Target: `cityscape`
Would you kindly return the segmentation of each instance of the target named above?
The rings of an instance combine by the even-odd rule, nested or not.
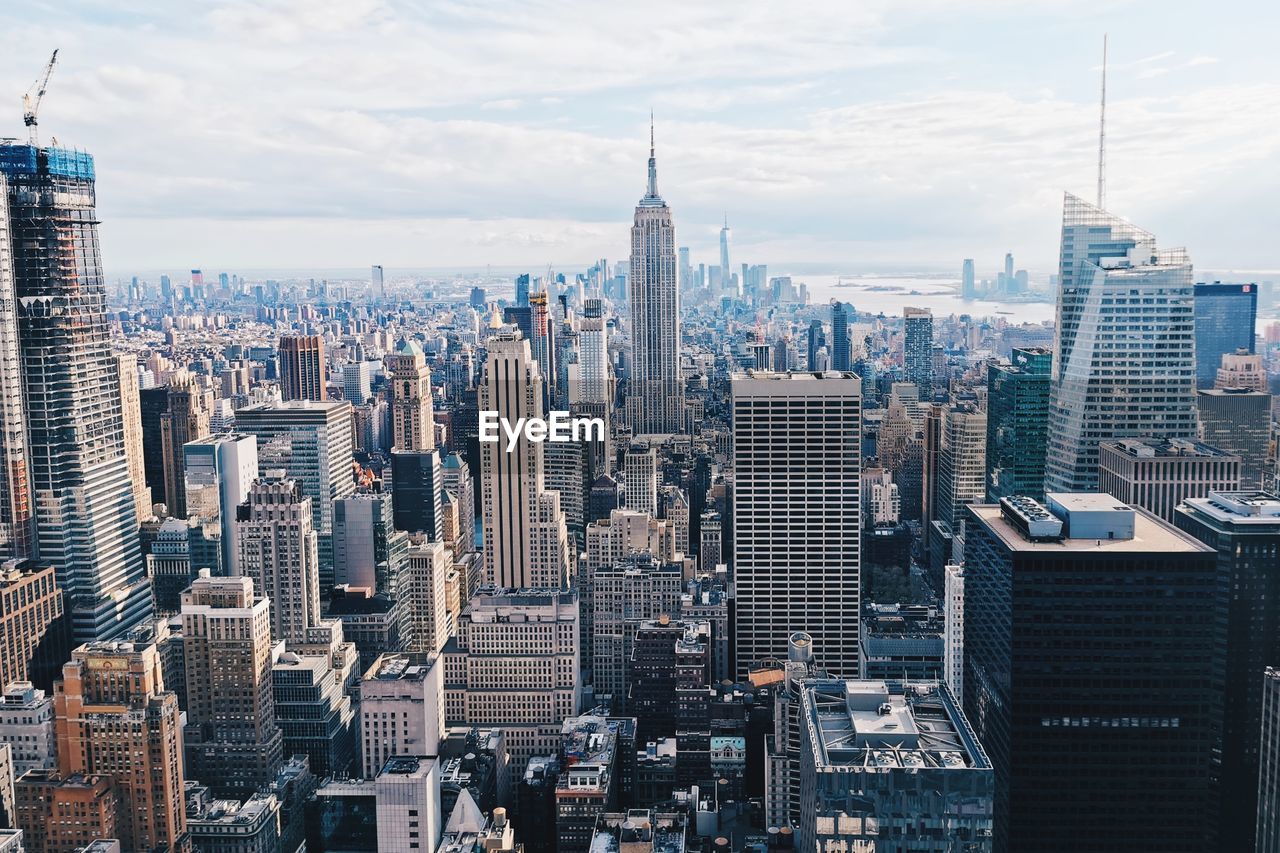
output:
[[[93,13],[66,28],[65,47],[9,40],[35,82],[11,93],[0,65],[0,280],[0,853],[1280,853],[1280,257],[1244,253],[1215,230],[1211,266],[1200,266],[1195,230],[1182,248],[1111,209],[1108,154],[1128,115],[1115,113],[1116,43],[1102,33],[1072,68],[1096,95],[1078,186],[1038,188],[1055,223],[1039,235],[990,233],[952,260],[841,261],[760,211],[712,211],[685,142],[665,148],[663,109],[627,105],[631,139],[598,163],[579,148],[583,198],[604,169],[630,193],[576,244],[522,240],[461,215],[456,256],[352,241],[295,254],[312,236],[273,243],[274,225],[244,245],[243,263],[169,260],[199,234],[166,244],[166,211],[124,216],[158,228],[151,255],[113,255],[111,211],[142,199],[137,173],[97,153],[95,136],[122,132],[77,116],[73,138],[48,111],[66,74],[83,111]],[[221,5],[211,24],[258,30],[286,54],[306,41],[306,4]],[[404,194],[459,191],[436,165],[404,172]],[[184,168],[221,203],[237,179],[194,157]],[[362,27],[334,4],[316,2],[327,40]],[[397,38],[395,4],[351,2],[352,10]],[[209,254],[226,253],[243,232],[213,219]],[[1127,45],[1118,66],[1137,79],[1173,54],[1134,59]],[[595,244],[597,228],[609,255],[533,261]],[[680,225],[686,196],[699,198],[689,239]],[[305,191],[318,210],[327,181],[318,174]]]

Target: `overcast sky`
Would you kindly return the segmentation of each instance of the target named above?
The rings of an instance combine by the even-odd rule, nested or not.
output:
[[[656,114],[660,190],[674,208],[680,242],[710,264],[723,215],[734,228],[735,260],[771,264],[828,263],[853,272],[890,264],[958,269],[961,257],[976,256],[980,273],[993,272],[1010,249],[1021,265],[1045,271],[1054,263],[1063,189],[1092,198],[1095,180],[1101,36],[1109,31],[1108,207],[1152,231],[1167,245],[1186,245],[1199,268],[1280,269],[1280,62],[1275,59],[1280,3],[1045,0],[775,2],[323,0],[5,0],[0,3],[0,136],[22,136],[20,98],[56,46],[62,51],[39,121],[44,138],[89,150],[96,156],[104,258],[109,269],[413,266],[575,264],[626,255],[630,215],[644,188],[649,109]]]

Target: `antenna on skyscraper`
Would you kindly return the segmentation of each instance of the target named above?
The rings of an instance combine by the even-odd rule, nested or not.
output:
[[[1101,84],[1099,144],[1098,157],[1097,192],[1097,207],[1103,209],[1105,202],[1105,130],[1106,96],[1107,48],[1107,34],[1104,33]]]

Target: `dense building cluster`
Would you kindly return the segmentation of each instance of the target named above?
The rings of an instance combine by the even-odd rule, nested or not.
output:
[[[1073,195],[1065,197],[1059,271],[1043,283],[1006,261],[990,282],[964,261],[956,314],[910,306],[892,318],[840,300],[813,305],[807,284],[756,265],[731,266],[731,229],[720,231],[719,264],[694,266],[662,196],[652,139],[646,189],[635,209],[628,258],[570,274],[423,278],[373,266],[369,280],[251,279],[230,273],[107,283],[99,259],[93,157],[56,147],[0,143],[0,828],[0,850],[73,851],[685,853],[956,851],[1275,851],[1279,846],[1280,490],[1272,387],[1280,373],[1280,324],[1257,337],[1257,313],[1275,309],[1270,285],[1196,281],[1189,254]],[[980,297],[1057,299],[1056,323],[1020,323],[972,305]]]

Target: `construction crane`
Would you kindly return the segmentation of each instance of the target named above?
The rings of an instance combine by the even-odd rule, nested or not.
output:
[[[37,120],[39,108],[46,90],[47,85],[57,60],[58,50],[55,49],[44,70],[43,75],[34,82],[29,90],[23,97],[24,123],[29,129],[29,142],[34,147],[38,147],[38,137]]]

